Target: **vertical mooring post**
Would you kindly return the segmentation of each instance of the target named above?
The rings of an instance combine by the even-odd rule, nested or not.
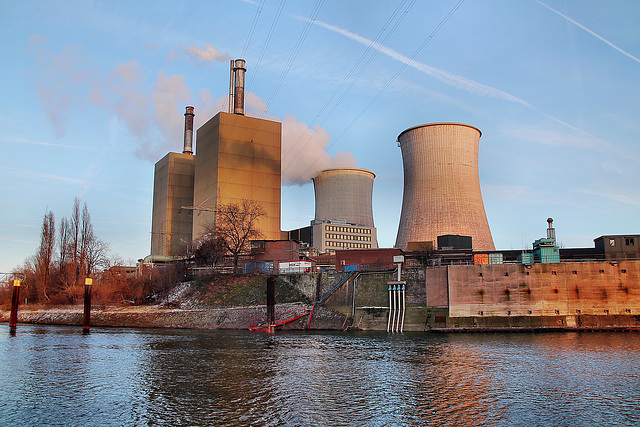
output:
[[[276,279],[274,276],[270,276],[267,280],[267,322],[269,333],[275,333],[275,285]]]
[[[90,320],[91,302],[92,282],[92,278],[85,278],[84,302],[83,327],[83,332],[89,332],[90,328]]]
[[[13,280],[13,289],[11,309],[10,318],[10,332],[15,333],[17,321],[18,308],[19,302],[20,280]]]

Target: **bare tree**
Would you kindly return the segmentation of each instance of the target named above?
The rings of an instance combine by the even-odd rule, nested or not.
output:
[[[207,226],[205,229],[205,235],[196,242],[187,248],[187,252],[191,252],[192,257],[196,264],[204,265],[212,267],[219,263],[224,256],[227,250],[224,239],[216,235],[215,228]]]
[[[46,301],[50,299],[48,293],[51,286],[51,277],[53,262],[53,258],[56,241],[55,236],[55,220],[53,212],[49,211],[44,216],[41,232],[41,239],[40,246],[35,258],[36,282],[37,298],[42,301]]]
[[[258,227],[258,220],[266,214],[264,207],[257,201],[243,199],[240,204],[232,203],[225,205],[219,205],[216,211],[215,236],[223,241],[225,249],[233,256],[234,273],[238,271],[238,260],[241,254],[248,252],[250,249],[250,241],[261,238],[262,234]]]

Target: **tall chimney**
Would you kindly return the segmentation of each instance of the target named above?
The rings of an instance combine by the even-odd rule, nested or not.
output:
[[[183,154],[193,154],[192,148],[193,136],[194,111],[194,106],[187,106],[185,114],[185,120],[184,143]]]
[[[547,232],[547,238],[550,238],[555,240],[555,230],[553,227],[553,220],[552,218],[548,218],[547,221],[548,225]]]
[[[245,65],[245,60],[241,59],[236,59],[234,67],[234,114],[244,115],[244,92],[245,74],[246,70]]]
[[[233,103],[234,81],[234,66],[235,62],[234,60],[230,60],[230,77],[229,94],[229,98],[228,113],[232,113],[233,111]]]

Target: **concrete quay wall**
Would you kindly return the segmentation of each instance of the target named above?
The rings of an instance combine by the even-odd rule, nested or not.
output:
[[[531,329],[620,328],[640,329],[640,261],[619,261],[615,262],[581,262],[525,265],[513,264],[450,266],[403,269],[402,280],[406,281],[406,306],[404,330],[411,331],[486,329],[526,330]],[[395,280],[394,272],[363,272],[355,279],[345,285],[325,302],[326,306],[346,316],[346,326],[366,330],[386,330],[389,314],[389,299],[387,282]]]

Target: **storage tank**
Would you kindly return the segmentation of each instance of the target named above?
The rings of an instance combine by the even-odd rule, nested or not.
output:
[[[406,130],[399,135],[397,140],[401,149],[404,169],[404,187],[402,208],[396,243],[396,247],[407,249],[408,242],[436,241],[439,235],[454,234],[471,236],[473,249],[477,251],[491,251],[495,250],[482,199],[478,170],[478,157],[480,130],[470,125],[455,123],[432,123],[413,127]]]
[[[351,224],[357,224],[369,227],[374,227],[372,208],[372,196],[375,174],[365,169],[347,168],[322,170],[313,179],[315,194],[315,221],[324,221],[343,220]]]

